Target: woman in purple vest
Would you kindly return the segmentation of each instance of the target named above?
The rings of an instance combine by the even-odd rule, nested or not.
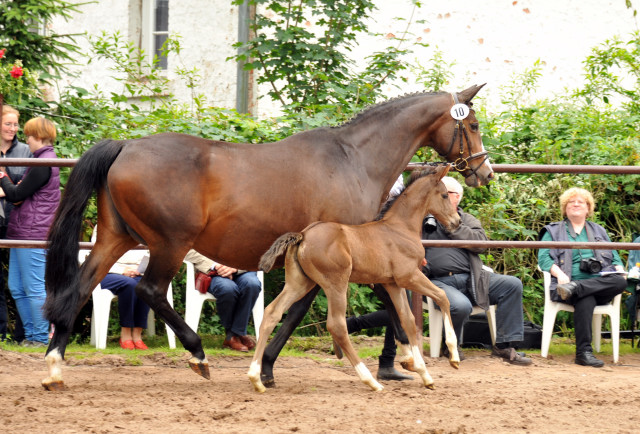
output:
[[[49,229],[60,200],[60,180],[58,167],[28,167],[21,182],[16,185],[7,177],[5,168],[0,166],[0,196],[15,204],[7,230],[7,239],[28,240],[46,240]],[[46,254],[45,249],[37,248],[11,248],[10,252],[9,269],[9,289],[16,303],[25,331],[25,340],[22,345],[39,347],[47,345],[49,324],[43,316],[42,307],[46,297],[44,277]],[[52,122],[39,116],[27,122],[24,127],[24,134],[34,158],[57,158],[53,146],[56,135],[56,128]]]

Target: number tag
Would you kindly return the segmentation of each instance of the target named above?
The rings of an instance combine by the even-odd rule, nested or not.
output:
[[[450,113],[453,118],[457,120],[462,120],[466,118],[469,114],[470,110],[468,106],[464,104],[460,103],[456,104],[451,108]]]

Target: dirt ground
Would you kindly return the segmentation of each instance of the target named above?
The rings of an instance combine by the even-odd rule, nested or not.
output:
[[[68,390],[61,392],[46,392],[39,383],[47,374],[42,353],[19,353],[0,349],[0,422],[3,432],[20,433],[53,432],[60,433],[167,432],[281,433],[288,432],[319,433],[330,432],[375,433],[416,432],[420,433],[537,432],[631,433],[640,430],[640,353],[621,356],[619,365],[611,365],[611,356],[602,356],[608,365],[601,369],[577,366],[569,356],[547,360],[533,354],[534,365],[530,367],[516,367],[492,357],[484,350],[465,351],[467,358],[456,372],[445,359],[426,359],[429,371],[436,382],[436,390],[424,389],[416,374],[413,382],[385,382],[383,392],[373,392],[359,381],[350,365],[341,366],[332,355],[321,355],[320,359],[297,357],[284,357],[278,360],[275,371],[277,387],[262,394],[255,393],[245,375],[250,363],[250,356],[209,356],[212,380],[208,381],[194,374],[187,366],[188,354],[176,360],[161,353],[150,352],[141,366],[126,366],[123,358],[114,354],[88,358],[70,357],[63,371]],[[366,363],[375,375],[377,360],[369,359]]]

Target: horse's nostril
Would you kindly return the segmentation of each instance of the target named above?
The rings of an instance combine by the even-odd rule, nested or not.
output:
[[[495,175],[496,174],[492,171],[488,176],[488,179],[493,179]]]

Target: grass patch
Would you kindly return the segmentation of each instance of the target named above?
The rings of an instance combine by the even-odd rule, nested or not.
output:
[[[128,365],[136,366],[144,364],[142,358],[157,353],[161,353],[172,361],[177,362],[184,357],[186,351],[178,340],[176,350],[168,347],[166,336],[145,337],[145,342],[148,346],[149,350],[137,350],[133,351],[120,348],[117,336],[107,340],[107,349],[99,350],[87,342],[83,343],[72,342],[68,345],[66,351],[66,356],[78,360],[97,358],[107,355],[116,355],[122,357]],[[281,352],[279,356],[298,357],[306,357],[325,360],[329,356],[333,355],[333,341],[329,335],[319,337],[291,337]],[[361,359],[377,359],[382,350],[384,337],[379,336],[354,335],[350,337]],[[246,353],[241,353],[221,347],[225,336],[211,335],[201,335],[203,347],[207,356],[239,356],[249,358],[253,357],[253,351]],[[549,351],[549,355],[560,356],[569,356],[575,354],[575,344],[572,338],[554,336]],[[44,355],[46,348],[23,347],[11,342],[0,342],[0,349],[23,353],[39,353]],[[636,353],[640,352],[639,347],[631,347],[630,339],[622,339],[620,343],[620,355]],[[610,339],[602,339],[600,354],[611,355],[613,350]],[[348,365],[348,359],[336,360],[337,365]],[[423,346],[424,354],[429,354],[429,345],[426,341]],[[541,350],[527,349],[526,353],[539,354]],[[488,351],[482,349],[478,350],[465,347],[464,351]]]

